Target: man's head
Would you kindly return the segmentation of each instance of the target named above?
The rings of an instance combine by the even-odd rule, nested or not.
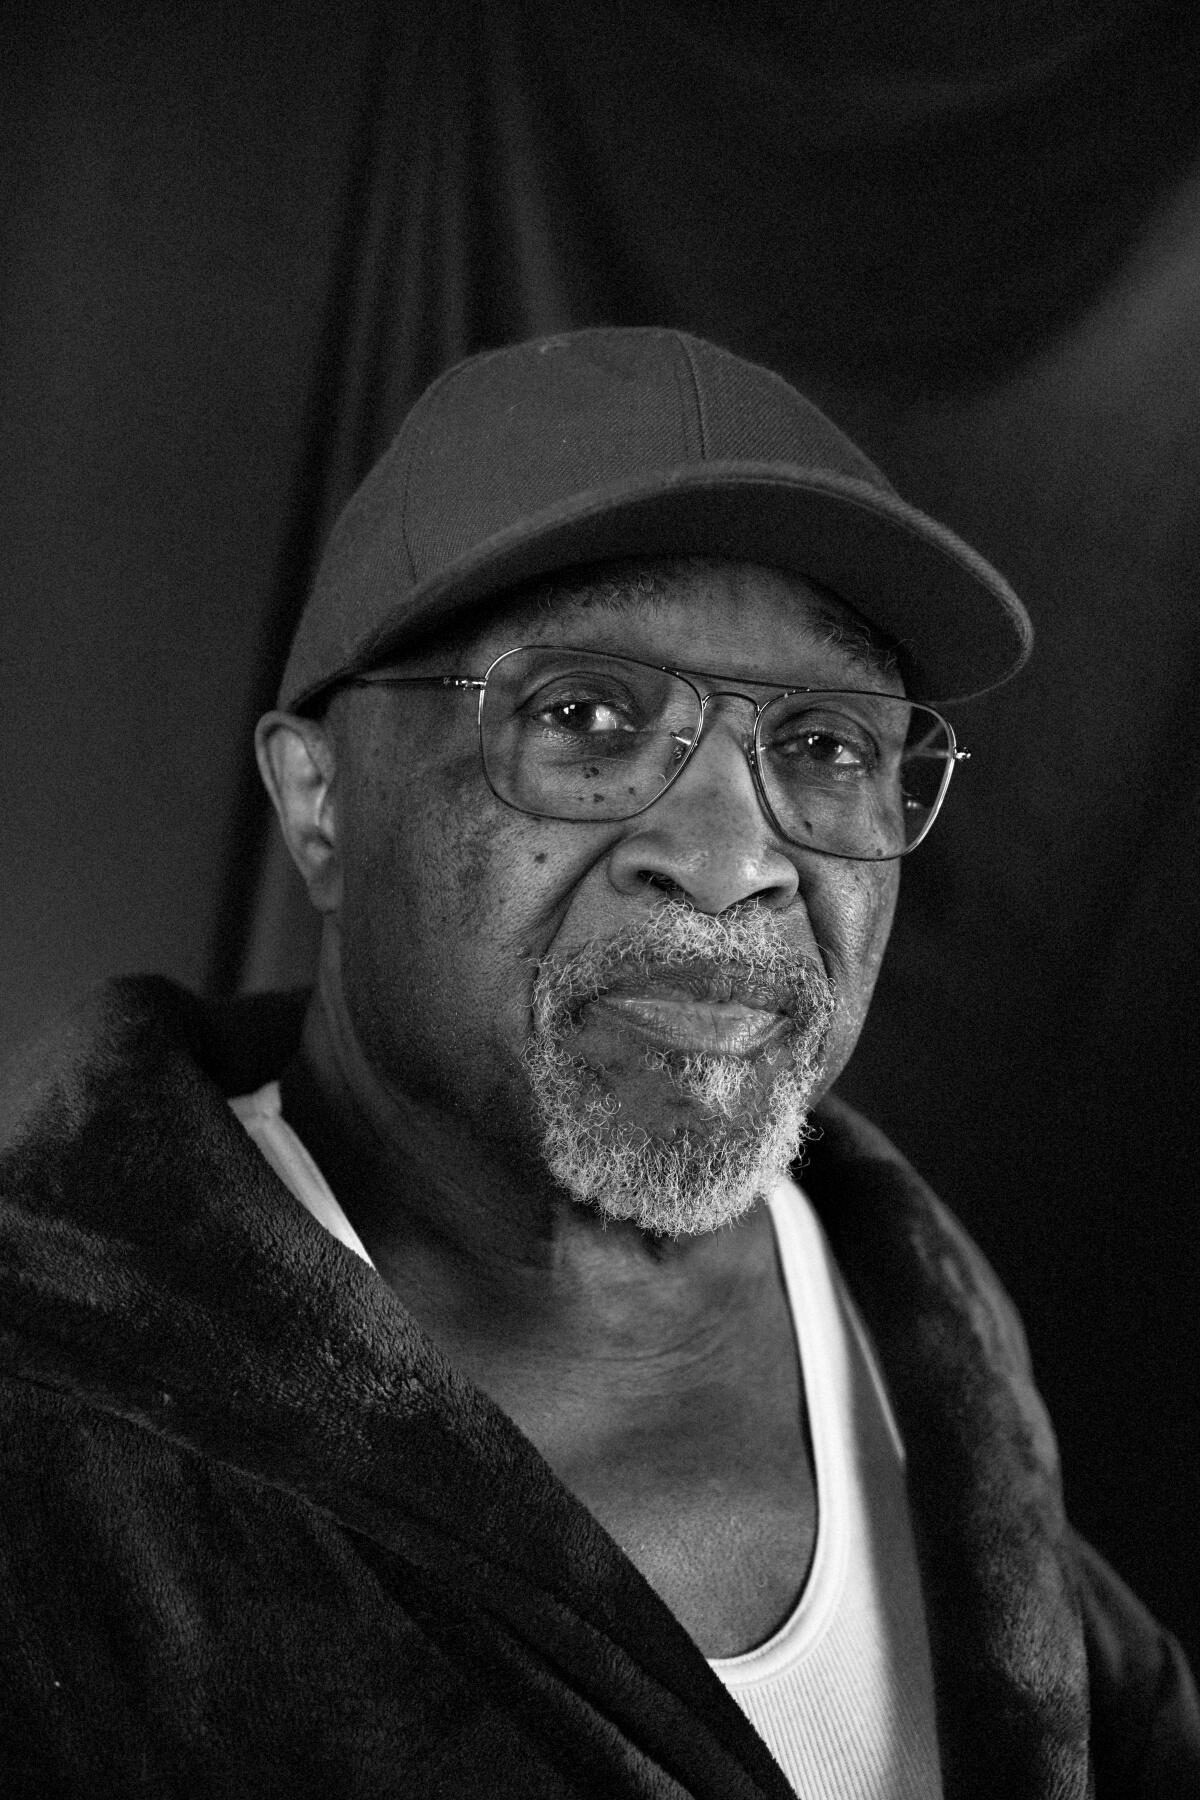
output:
[[[980,686],[1025,653],[1025,618],[997,576],[895,498],[857,452],[778,379],[674,333],[586,333],[508,352],[502,382],[486,357],[449,382],[504,390],[491,449],[444,427],[427,399],[340,525],[283,682],[285,709],[260,727],[260,756],[294,856],[325,919],[325,1002],[341,1007],[372,1079],[410,1105],[455,1117],[478,1155],[490,1151],[608,1214],[669,1234],[707,1229],[744,1211],[796,1155],[809,1106],[841,1069],[859,1033],[887,938],[913,806],[896,771],[908,721],[904,684],[954,672],[953,686]],[[948,566],[937,606],[971,587],[982,650],[972,665],[960,620],[946,655],[898,578],[878,608],[862,607],[863,573],[891,532],[899,546],[890,568]],[[605,481],[547,500],[546,456],[534,445],[514,475],[513,415],[562,439],[550,462],[604,467]],[[789,408],[823,456],[806,466],[755,456],[755,398],[770,441],[781,441]],[[582,392],[611,437],[592,452],[573,442]],[[446,439],[459,448],[462,506],[482,534],[465,547]],[[497,523],[495,498],[475,492],[489,458],[514,517]],[[686,465],[662,422],[668,388],[693,455]],[[759,515],[772,556],[730,555]],[[749,455],[706,455],[704,441],[726,451],[735,418]],[[780,552],[782,493],[793,501],[789,555]],[[892,800],[866,767],[891,757]],[[442,518],[443,562],[430,547],[433,515]],[[478,428],[494,393],[465,405]],[[581,552],[599,545],[617,554],[599,567]],[[820,690],[825,699],[778,697],[783,688]],[[806,575],[805,529],[817,543]]]

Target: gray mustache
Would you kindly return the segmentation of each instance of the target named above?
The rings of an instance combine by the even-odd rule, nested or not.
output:
[[[535,984],[535,1017],[545,1022],[567,1023],[589,1002],[606,991],[619,991],[644,982],[669,983],[710,1001],[735,999],[788,1013],[805,1026],[833,1013],[835,990],[817,960],[788,946],[766,912],[759,909],[725,919],[682,910],[668,902],[644,920],[603,939],[569,950],[552,952],[539,963]]]

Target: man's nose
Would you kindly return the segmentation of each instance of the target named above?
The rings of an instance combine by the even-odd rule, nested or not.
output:
[[[762,808],[751,771],[742,721],[723,707],[707,716],[702,739],[676,781],[649,810],[633,819],[609,855],[609,876],[621,893],[676,897],[714,916],[751,899],[776,911],[790,903],[799,888],[798,869]]]

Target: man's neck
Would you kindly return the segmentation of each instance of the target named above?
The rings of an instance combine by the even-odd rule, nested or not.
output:
[[[718,1344],[775,1266],[769,1223],[762,1212],[727,1230],[693,1239],[665,1240],[576,1204],[514,1146],[491,1142],[459,1114],[390,1089],[373,1073],[339,1009],[320,996],[309,1014],[300,1051],[283,1075],[283,1112],[311,1152],[386,1281],[452,1359],[472,1368],[544,1358],[601,1367],[608,1355],[678,1363],[681,1344]]]

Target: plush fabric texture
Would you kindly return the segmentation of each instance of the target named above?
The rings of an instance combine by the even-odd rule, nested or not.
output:
[[[0,1101],[0,1791],[10,1795],[522,1796],[732,1800],[788,1795],[788,1784],[695,1645],[592,1516],[565,1490],[515,1425],[444,1360],[378,1278],[315,1223],[271,1172],[223,1101],[278,1074],[296,1044],[304,996],[278,996],[208,1008],[164,981],[114,982],[18,1061]],[[1014,1312],[978,1252],[891,1145],[833,1100],[803,1176],[876,1344],[908,1450],[914,1518],[928,1605],[947,1800],[1132,1800],[1200,1793],[1200,1725],[1191,1680],[1176,1648],[1064,1522],[1054,1446]]]

